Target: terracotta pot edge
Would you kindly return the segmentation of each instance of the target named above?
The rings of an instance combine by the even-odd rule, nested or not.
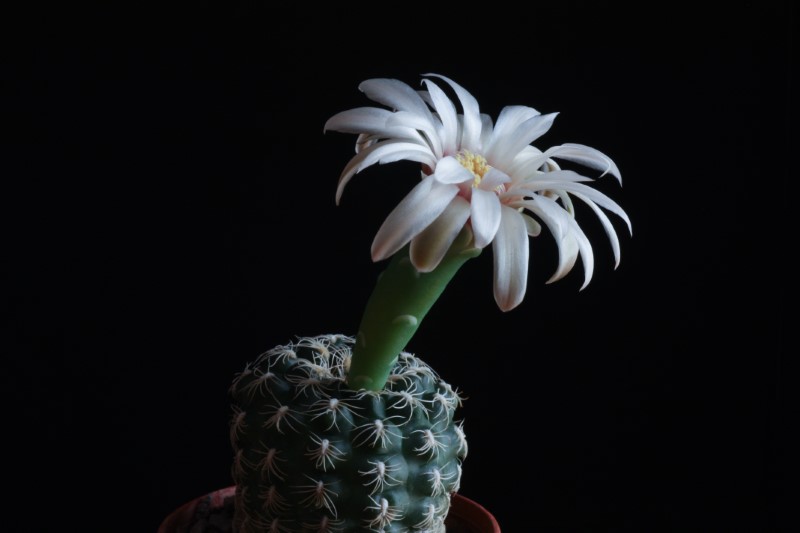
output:
[[[229,486],[195,498],[186,502],[167,515],[160,525],[157,533],[175,533],[180,527],[188,527],[193,519],[198,503],[205,498],[210,498],[212,505],[221,505],[225,498],[232,496],[235,492],[235,486]],[[454,516],[471,522],[478,521],[475,525],[482,531],[494,533],[502,533],[499,524],[494,516],[483,506],[475,500],[455,492],[451,509]]]

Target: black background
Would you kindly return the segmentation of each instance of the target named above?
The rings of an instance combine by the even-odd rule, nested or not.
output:
[[[612,156],[623,173],[622,189],[608,176],[597,185],[625,207],[634,224],[631,238],[617,218],[623,260],[616,271],[602,228],[587,208],[578,212],[597,253],[594,281],[583,292],[581,266],[558,284],[544,284],[556,266],[556,247],[547,233],[532,241],[528,295],[520,308],[501,314],[491,298],[491,250],[461,270],[408,346],[468,397],[461,412],[470,445],[460,492],[490,508],[505,531],[788,531],[788,495],[781,488],[786,466],[782,331],[788,242],[783,241],[784,182],[790,163],[792,9],[781,3],[730,2],[716,12],[692,5],[569,2],[439,8],[394,3],[316,8],[306,4],[272,10],[257,2],[83,9],[73,6],[4,16],[2,188],[3,237],[3,390],[11,396],[3,434],[26,530],[51,520],[62,506],[87,531],[154,531],[166,514],[185,501],[231,483],[227,388],[234,374],[262,351],[302,335],[356,331],[362,307],[382,266],[370,261],[369,246],[380,222],[417,179],[414,164],[399,163],[365,171],[351,182],[339,207],[334,204],[335,181],[352,152],[354,136],[321,132],[326,119],[340,110],[371,104],[356,88],[367,77],[395,77],[415,86],[427,71],[450,76],[474,94],[485,112],[495,116],[504,105],[519,104],[561,113],[538,148],[569,142],[585,143]]]

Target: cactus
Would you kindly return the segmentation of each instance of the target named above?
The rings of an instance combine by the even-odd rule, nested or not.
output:
[[[312,531],[317,532],[410,531],[442,532],[451,494],[458,490],[461,474],[461,463],[468,451],[462,425],[454,421],[454,414],[461,401],[458,393],[420,359],[402,351],[392,365],[386,385],[380,392],[350,389],[345,382],[355,340],[343,335],[328,335],[301,339],[262,354],[235,379],[230,389],[235,408],[231,426],[231,440],[235,455],[232,475],[236,483],[235,528],[239,533]]]
[[[632,228],[627,214],[612,199],[586,185],[592,179],[559,167],[556,157],[621,177],[611,158],[585,145],[564,144],[541,151],[529,144],[548,130],[556,114],[542,115],[533,108],[512,105],[503,109],[495,122],[480,113],[476,99],[449,78],[431,74],[423,80],[427,91],[418,91],[395,79],[370,79],[358,86],[369,98],[390,108],[357,108],[339,113],[327,121],[324,129],[357,134],[356,153],[341,173],[336,193],[337,204],[350,178],[371,165],[406,159],[421,164],[420,181],[392,211],[377,232],[371,249],[374,262],[392,257],[366,305],[356,337],[337,335],[303,338],[265,353],[235,379],[231,389],[235,411],[230,430],[235,456],[232,475],[237,483],[234,530],[239,533],[285,532],[443,531],[451,495],[458,490],[467,445],[460,425],[453,421],[460,396],[423,362],[403,351],[429,310],[460,267],[491,244],[494,267],[494,297],[500,309],[507,312],[520,304],[526,292],[530,237],[537,237],[545,225],[556,239],[560,260],[551,282],[565,276],[581,257],[586,287],[592,276],[595,261],[590,243],[575,219],[574,198],[581,200],[597,215],[610,241],[618,265],[620,242],[604,209],[618,215]],[[442,80],[459,99],[462,114],[434,80]]]

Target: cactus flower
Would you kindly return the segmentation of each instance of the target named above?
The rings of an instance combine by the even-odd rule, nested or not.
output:
[[[615,163],[600,151],[580,144],[563,144],[541,151],[530,144],[549,130],[557,113],[543,114],[532,108],[520,105],[504,107],[495,121],[480,112],[476,99],[457,83],[443,76],[431,73],[422,80],[425,90],[419,91],[396,79],[369,79],[358,86],[368,98],[389,108],[361,107],[341,112],[328,119],[324,129],[357,134],[356,153],[341,172],[336,193],[337,205],[348,182],[359,172],[373,165],[408,160],[421,164],[420,180],[384,220],[372,243],[372,259],[378,261],[394,256],[368,302],[356,340],[349,385],[377,390],[384,384],[392,361],[415,333],[424,316],[463,263],[491,244],[493,251],[495,301],[503,312],[519,306],[526,292],[529,256],[529,236],[539,236],[543,223],[554,237],[560,254],[557,269],[548,282],[556,281],[570,272],[580,255],[584,272],[584,287],[590,282],[594,267],[593,251],[587,237],[575,219],[573,197],[587,204],[599,219],[611,243],[617,266],[620,258],[619,238],[604,209],[622,218],[631,230],[630,218],[616,202],[587,184],[593,179],[559,167],[555,159],[567,160],[616,177],[621,182],[621,175]],[[444,90],[454,93],[460,104],[460,111]]]
[[[580,254],[584,269],[584,288],[591,280],[594,263],[592,247],[574,217],[572,196],[588,204],[599,218],[611,242],[617,266],[621,255],[617,233],[601,207],[615,213],[631,226],[626,213],[611,199],[585,184],[593,179],[559,167],[553,158],[576,162],[615,176],[621,182],[620,171],[611,159],[596,149],[577,144],[564,144],[541,151],[530,144],[548,131],[557,113],[543,115],[529,106],[505,106],[494,124],[489,116],[480,113],[476,99],[460,85],[442,76],[431,74],[422,80],[427,90],[420,92],[395,79],[370,79],[358,86],[369,98],[392,109],[363,107],[341,112],[329,119],[324,129],[358,134],[357,153],[347,164],[338,182],[337,204],[346,185],[355,174],[376,163],[387,163],[405,159],[418,162],[424,167],[420,181],[388,216],[374,238],[371,257],[376,261],[388,258],[410,243],[410,260],[419,273],[435,270],[461,230],[468,225],[474,236],[473,246],[480,249],[492,244],[494,260],[494,297],[499,307],[506,312],[520,304],[526,291],[529,250],[528,236],[538,236],[543,221],[557,241],[560,261],[550,283],[569,273]],[[463,112],[458,113],[455,105],[431,77],[446,81],[458,98]]]

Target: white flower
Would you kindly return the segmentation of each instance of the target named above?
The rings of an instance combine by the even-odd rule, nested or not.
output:
[[[558,244],[559,264],[549,283],[566,275],[581,255],[587,285],[592,277],[594,261],[591,245],[575,219],[571,196],[582,200],[595,212],[609,237],[617,266],[620,258],[619,240],[612,224],[601,207],[621,217],[632,230],[629,218],[619,205],[603,194],[584,184],[593,180],[568,170],[561,170],[553,158],[568,160],[616,176],[621,183],[620,173],[613,161],[596,149],[577,144],[564,144],[541,151],[529,144],[548,131],[557,113],[543,115],[528,106],[505,106],[494,124],[489,116],[480,113],[476,99],[462,87],[444,76],[429,74],[422,80],[427,90],[419,92],[395,79],[369,79],[358,86],[369,98],[392,109],[362,107],[338,113],[327,121],[324,129],[357,134],[356,155],[348,162],[340,177],[336,197],[338,204],[345,186],[355,174],[372,165],[410,159],[423,165],[421,180],[391,212],[375,236],[371,251],[374,262],[387,258],[410,242],[410,259],[418,271],[429,272],[437,266],[463,227],[468,224],[474,235],[474,247],[483,248],[492,243],[494,260],[494,297],[504,312],[520,304],[526,291],[529,251],[528,236],[537,236],[542,228],[537,219],[547,226]],[[430,77],[441,79],[451,87],[460,102],[461,114],[442,89]]]

